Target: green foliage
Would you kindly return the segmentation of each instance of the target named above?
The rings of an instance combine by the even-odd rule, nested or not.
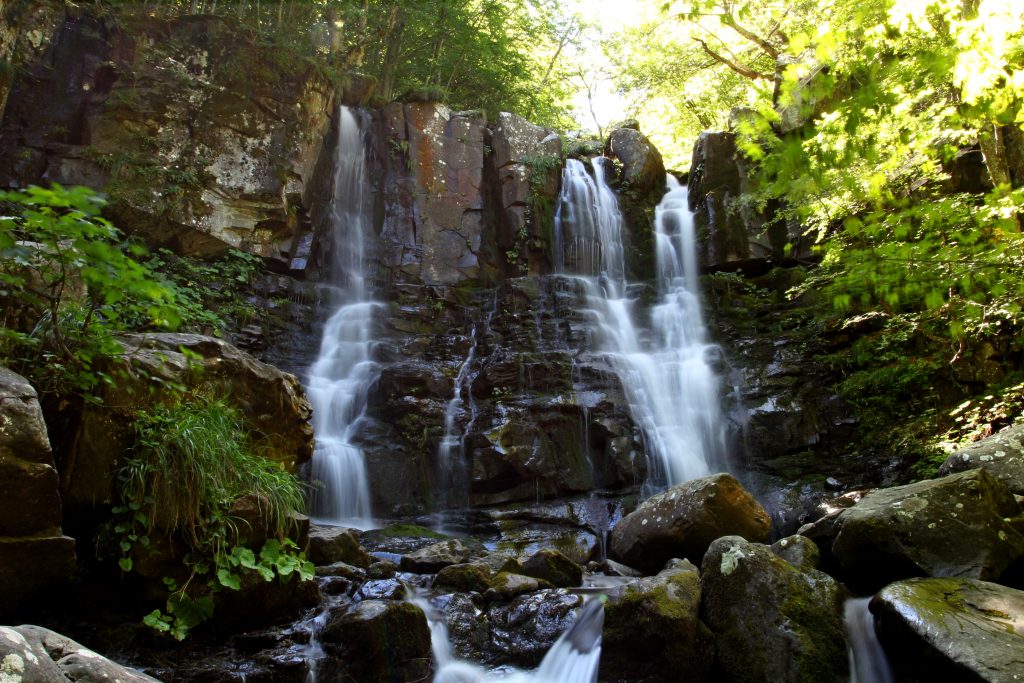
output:
[[[8,359],[13,368],[29,377],[40,392],[92,398],[99,383],[112,380],[97,368],[101,359],[121,351],[113,335],[122,330],[143,328],[174,329],[181,321],[173,292],[140,261],[146,251],[138,245],[125,242],[118,230],[100,215],[104,200],[87,188],[53,186],[47,189],[33,186],[22,191],[0,193],[0,200],[5,206],[5,216],[0,219],[0,303],[4,320],[0,333],[0,354]]]
[[[299,481],[273,461],[261,457],[245,430],[239,413],[223,401],[199,397],[139,412],[135,421],[136,443],[134,456],[124,464],[119,473],[121,504],[114,508],[113,530],[120,552],[119,567],[125,572],[131,572],[140,553],[154,553],[158,536],[183,542],[189,550],[183,561],[190,575],[181,585],[172,576],[163,579],[168,591],[166,613],[156,609],[144,619],[145,624],[182,640],[191,629],[213,615],[213,594],[225,589],[239,590],[245,573],[254,573],[266,581],[312,578],[313,567],[286,536],[290,512],[304,508],[303,492]],[[243,496],[258,502],[260,519],[267,527],[265,532],[246,528],[247,521],[231,516],[232,505]],[[264,542],[258,556],[246,544],[267,532],[272,536]]]

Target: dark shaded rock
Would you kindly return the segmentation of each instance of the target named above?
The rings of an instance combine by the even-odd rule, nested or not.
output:
[[[0,366],[0,499],[3,503],[0,507],[0,618],[50,585],[70,577],[76,561],[74,540],[61,534],[61,501],[58,491],[58,481],[42,411],[35,391],[26,379]]]
[[[374,562],[374,558],[360,543],[360,531],[351,528],[314,525],[310,529],[308,557],[315,565],[330,565],[340,562],[364,569],[368,567]]]
[[[968,446],[950,455],[939,469],[940,476],[977,468],[983,469],[1004,483],[1010,491],[1018,495],[1024,495],[1024,423],[1011,427]]]
[[[23,681],[27,683],[99,683],[107,681],[119,681],[123,683],[158,683],[157,679],[116,663],[98,654],[78,643],[56,632],[35,625],[24,625],[14,628],[0,627],[0,680],[16,683]]]
[[[583,571],[581,566],[557,550],[553,549],[542,549],[525,560],[522,564],[522,574],[544,580],[556,587],[563,588],[577,587],[582,584]]]
[[[439,598],[446,623],[454,654],[460,658],[481,661],[490,655],[490,624],[487,612],[479,609],[469,595],[457,593]]]
[[[577,609],[582,606],[582,598],[563,589],[538,591],[518,597],[509,605],[491,609],[488,616],[491,623],[493,646],[504,660],[524,666],[536,665],[561,634],[575,621]]]
[[[842,622],[842,597],[838,584],[829,576],[815,570],[800,570],[778,557],[767,546],[751,543],[734,535],[716,540],[705,555],[701,570],[702,600],[701,617],[715,635],[718,651],[716,660],[725,681],[800,681],[817,683],[847,680],[846,648]]]
[[[373,562],[367,569],[367,576],[371,579],[389,579],[394,577],[398,569],[398,565],[393,562],[384,560]]]
[[[476,592],[483,593],[490,587],[491,573],[486,567],[476,564],[457,564],[445,567],[438,572],[433,584],[434,588],[462,592]]]
[[[174,333],[126,335],[123,339],[124,355],[113,360],[108,371],[117,376],[118,382],[102,385],[99,403],[86,406],[70,453],[60,475],[65,506],[72,513],[112,503],[114,471],[120,458],[134,444],[133,419],[137,410],[160,402],[166,395],[163,384],[183,384],[193,393],[224,397],[243,414],[247,428],[255,435],[262,437],[261,454],[278,462],[291,471],[312,457],[313,435],[310,421],[312,409],[297,378],[259,361],[220,339],[201,335]],[[180,349],[191,353],[187,357]]]
[[[879,637],[896,671],[908,682],[943,680],[998,683],[1019,681],[1024,673],[1024,634],[1019,623],[1024,612],[1024,592],[982,581],[956,578],[916,578],[894,583],[881,590],[871,602],[871,610],[876,616]]]
[[[628,584],[622,592],[612,597],[606,605],[601,664],[601,676],[610,680],[635,680],[647,675],[659,675],[665,680],[705,681],[714,657],[713,635],[699,619],[701,589],[699,572],[691,565],[683,568],[666,569],[653,577],[639,579]]]
[[[708,546],[716,539],[729,534],[738,535],[753,541],[767,541],[772,524],[766,512],[733,476],[722,473],[680,484],[650,498],[616,525],[610,536],[610,548],[612,556],[628,565],[656,572],[671,558],[686,558],[699,564]]]
[[[468,538],[462,538],[440,542],[402,556],[400,566],[401,570],[417,573],[435,573],[447,566],[457,564],[462,564],[485,553],[481,542]]]
[[[349,668],[350,675],[360,681],[383,681],[398,683],[426,678],[430,668],[431,649],[429,628],[423,610],[408,602],[368,600],[359,603],[351,610],[331,619],[325,628],[322,637],[325,647],[341,656]]]
[[[645,194],[654,190],[663,188],[665,183],[665,167],[660,153],[648,139],[638,129],[623,127],[619,127],[611,132],[608,142],[608,149],[611,156],[621,161],[623,165],[623,182],[638,192]]]
[[[816,544],[808,536],[796,535],[783,538],[771,545],[772,552],[799,569],[817,569],[820,563],[820,552]]]
[[[936,479],[875,491],[865,496],[854,506],[841,512],[829,523],[820,525],[816,539],[824,554],[831,554],[847,582],[860,588],[875,590],[895,580],[916,576],[941,576],[996,580],[1024,553],[1024,536],[1007,519],[1021,515],[1021,508],[1004,484],[982,470],[973,470]]]
[[[316,576],[333,577],[341,577],[355,581],[364,581],[367,577],[367,570],[353,566],[344,562],[336,562],[331,564],[316,566]]]

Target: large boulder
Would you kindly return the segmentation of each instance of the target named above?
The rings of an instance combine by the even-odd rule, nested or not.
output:
[[[484,554],[484,548],[482,544],[474,539],[465,538],[448,540],[433,544],[402,556],[399,567],[404,571],[419,573],[435,573],[448,566],[465,563]]]
[[[1024,675],[1024,628],[1020,625],[1024,611],[1024,592],[984,581],[954,578],[918,578],[893,583],[878,593],[871,603],[871,610],[876,616],[879,637],[901,679],[912,682],[942,680],[953,680],[969,682],[1008,683],[1021,680]]]
[[[317,525],[312,525],[309,535],[309,559],[316,565],[332,565],[338,563],[342,563],[359,568],[366,569],[373,563],[374,558],[360,543],[360,539],[358,530],[348,528]]]
[[[136,411],[177,395],[170,387],[184,384],[191,392],[222,397],[240,410],[250,431],[261,439],[261,454],[278,462],[291,472],[312,457],[313,434],[310,420],[312,409],[297,378],[259,361],[220,339],[192,334],[169,333],[127,335],[123,340],[124,354],[112,361],[110,371],[117,381],[103,387],[98,403],[86,406],[68,457],[61,471],[65,507],[75,512],[110,503],[113,498],[114,471],[120,458],[133,444],[133,420]]]
[[[939,469],[939,474],[943,476],[953,473],[978,468],[983,469],[1004,483],[1015,494],[1024,496],[1024,424],[1018,424],[968,446],[950,455]]]
[[[755,683],[760,681],[820,683],[847,680],[847,661],[842,619],[842,592],[834,579],[819,571],[794,567],[776,555],[767,546],[751,543],[734,535],[716,540],[705,555],[702,567],[702,619],[715,634],[718,651],[716,661],[723,674],[717,680]]]
[[[907,485],[877,490],[865,496],[854,506],[817,522],[801,532],[817,542],[823,554],[833,563],[842,578],[859,589],[876,590],[895,580],[918,576],[955,577],[997,580],[1024,555],[1024,536],[1010,520],[1021,515],[1021,508],[1004,484],[983,470],[977,469]]]
[[[637,129],[621,127],[612,131],[608,140],[609,154],[623,163],[623,182],[637,193],[644,194],[663,189],[665,182],[665,167],[660,153],[654,145]]]
[[[509,604],[490,609],[488,617],[491,625],[492,645],[502,660],[524,666],[536,665],[564,631],[572,625],[583,602],[582,596],[572,594],[564,589],[548,589],[521,595]]]
[[[627,565],[656,572],[671,558],[685,558],[696,564],[701,562],[704,553],[715,539],[728,535],[737,535],[755,542],[767,542],[771,529],[771,520],[759,503],[740,484],[732,475],[722,473],[677,485],[648,499],[616,525],[610,534],[610,549],[613,556]]]
[[[311,63],[282,58],[278,49],[252,41],[231,22],[214,16],[167,19],[140,15],[130,19],[130,30],[85,11],[72,12],[51,40],[51,48],[23,68],[13,87],[0,134],[0,183],[7,185],[46,182],[87,185],[108,192],[114,221],[124,230],[144,236],[151,245],[165,245],[191,255],[215,255],[233,247],[266,257],[287,269],[305,228],[319,161],[331,157],[323,142],[331,124],[335,91],[330,79]]]
[[[326,649],[344,660],[352,680],[395,683],[426,679],[430,669],[431,653],[430,631],[423,610],[409,602],[399,601],[366,600],[356,604],[351,610],[332,617],[324,628],[322,640]]]
[[[573,588],[581,585],[583,577],[583,571],[581,566],[558,550],[551,548],[545,548],[538,551],[524,561],[522,565],[522,573],[528,576],[545,580],[557,587]]]
[[[0,499],[3,503],[0,507],[0,617],[31,598],[39,591],[54,582],[69,577],[75,565],[74,539],[63,536],[61,530],[61,501],[58,491],[59,484],[41,408],[35,391],[25,378],[0,366]]]
[[[713,660],[714,646],[712,634],[699,619],[700,595],[700,577],[696,567],[684,561],[680,566],[669,568],[652,577],[639,579],[627,585],[621,593],[613,594],[606,605],[601,664],[601,676],[610,680],[631,680],[650,675],[660,676],[665,680],[705,681]]]
[[[60,634],[38,626],[25,625],[14,628],[0,626],[0,681],[15,683],[95,683],[102,681],[113,681],[121,683],[159,683],[156,679],[107,659],[78,643]]]

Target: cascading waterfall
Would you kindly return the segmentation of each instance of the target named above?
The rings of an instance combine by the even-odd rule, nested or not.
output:
[[[371,332],[375,310],[381,305],[369,299],[365,279],[366,242],[371,232],[372,206],[365,154],[366,145],[358,119],[352,109],[342,106],[339,113],[338,143],[335,151],[332,205],[330,216],[330,240],[332,290],[337,308],[325,325],[318,358],[309,372],[307,392],[313,407],[313,422],[316,444],[312,464],[312,478],[316,484],[311,502],[312,515],[318,522],[350,526],[363,529],[373,527],[369,490],[362,451],[350,441],[365,411],[368,389],[379,373],[379,365],[372,359],[373,341]]]
[[[670,176],[667,193],[656,210],[657,265],[659,301],[652,310],[650,330],[639,329],[635,323],[635,299],[629,296],[625,274],[624,223],[614,195],[604,178],[603,158],[592,161],[593,178],[581,161],[569,159],[563,174],[563,187],[556,216],[556,264],[564,272],[577,274],[587,300],[588,312],[595,324],[597,348],[611,359],[630,402],[630,413],[642,430],[649,456],[648,492],[710,474],[719,467],[725,440],[719,405],[719,381],[708,360],[718,349],[706,343],[698,292],[696,246],[692,216],[686,207],[686,189]]]
[[[848,651],[851,675],[851,683],[892,683],[895,679],[890,667],[885,653],[875,633],[874,618],[869,609],[870,597],[846,600],[844,609],[845,627],[847,633]]]

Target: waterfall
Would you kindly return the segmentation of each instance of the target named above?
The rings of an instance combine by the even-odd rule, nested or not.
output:
[[[373,359],[372,325],[375,311],[381,305],[369,299],[365,279],[366,242],[371,234],[372,204],[366,165],[364,136],[357,117],[351,109],[341,106],[338,119],[338,140],[334,157],[333,194],[329,216],[330,272],[333,296],[337,308],[326,324],[318,356],[309,373],[307,392],[313,407],[313,424],[316,444],[312,464],[312,478],[315,484],[310,507],[314,520],[364,529],[372,526],[369,490],[362,451],[351,440],[358,424],[365,412],[368,389],[379,373],[379,366]]]
[[[871,597],[846,600],[844,612],[851,676],[851,683],[893,683],[894,679],[888,661],[875,632],[874,619],[868,608]]]
[[[656,209],[656,225],[658,302],[652,310],[648,329],[636,325],[636,298],[630,296],[625,276],[624,223],[614,195],[604,179],[604,158],[592,161],[593,178],[581,161],[569,159],[563,174],[563,188],[556,214],[555,261],[563,272],[576,273],[586,298],[587,312],[594,324],[596,348],[610,359],[627,394],[631,415],[641,429],[649,458],[648,492],[707,475],[720,467],[725,439],[719,404],[719,381],[708,360],[717,353],[717,347],[707,344],[699,297],[695,234],[692,217],[687,208],[686,189],[670,176],[667,193]]]

